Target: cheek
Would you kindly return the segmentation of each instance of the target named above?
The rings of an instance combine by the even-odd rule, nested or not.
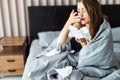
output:
[[[84,24],[87,23],[91,22],[90,21],[90,17],[86,15]]]
[[[90,22],[90,17],[87,17],[87,21]]]
[[[85,14],[87,21],[90,21],[90,18],[88,14]]]

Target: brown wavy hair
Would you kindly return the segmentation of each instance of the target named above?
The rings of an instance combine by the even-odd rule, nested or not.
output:
[[[90,31],[91,38],[92,40],[98,31],[101,24],[102,23],[105,16],[103,15],[100,3],[96,0],[77,0],[77,4],[78,3],[82,2],[86,9],[88,14],[90,17],[89,31]]]

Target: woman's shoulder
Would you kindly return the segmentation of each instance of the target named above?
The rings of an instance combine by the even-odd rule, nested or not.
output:
[[[106,19],[104,18],[102,23],[101,26],[105,28],[111,28],[110,22]]]

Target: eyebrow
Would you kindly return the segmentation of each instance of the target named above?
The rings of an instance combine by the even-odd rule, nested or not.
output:
[[[79,9],[78,7],[77,10],[84,10],[84,8]]]
[[[87,10],[84,8],[78,9],[77,7],[77,11],[83,10]]]

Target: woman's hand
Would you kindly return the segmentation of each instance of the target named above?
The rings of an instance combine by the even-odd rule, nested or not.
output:
[[[84,38],[77,38],[76,41],[81,44],[82,47],[87,45],[87,40]]]
[[[68,29],[69,26],[74,24],[75,27],[79,28],[80,26],[79,27],[80,23],[79,25],[80,19],[81,18],[77,15],[77,11],[76,13],[73,9],[72,12],[71,12],[69,17],[67,21],[64,26],[59,35],[57,44],[60,45],[66,44],[69,40],[70,41],[71,38],[68,37],[69,30]]]
[[[75,23],[76,23],[80,22],[80,18],[77,14],[77,11],[76,13],[73,9],[72,12],[71,12],[67,22],[72,25]]]

